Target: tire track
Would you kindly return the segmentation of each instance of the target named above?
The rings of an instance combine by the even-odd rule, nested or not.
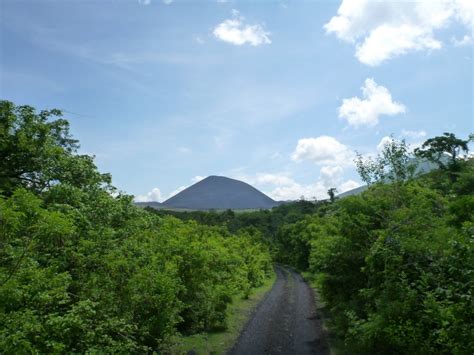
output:
[[[232,355],[283,354],[330,354],[324,334],[321,318],[316,315],[313,291],[298,273],[288,267],[276,266],[277,279],[273,287],[267,296],[259,305],[235,344],[228,354]]]

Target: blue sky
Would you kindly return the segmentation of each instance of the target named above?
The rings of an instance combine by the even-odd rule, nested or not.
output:
[[[112,173],[115,186],[141,200],[162,200],[207,175],[223,175],[247,181],[276,199],[292,199],[300,196],[324,198],[329,187],[336,186],[340,192],[360,184],[352,162],[354,151],[373,155],[383,138],[392,134],[415,145],[446,130],[465,138],[473,129],[473,2],[468,0],[376,2],[372,0],[318,1],[186,1],[176,0],[82,1],[4,0],[0,4],[1,64],[0,98],[41,108],[60,108],[71,123],[73,135],[81,141],[81,152],[95,155],[100,171]]]

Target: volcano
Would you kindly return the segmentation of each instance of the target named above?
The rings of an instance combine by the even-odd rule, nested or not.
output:
[[[279,205],[280,203],[272,199],[252,186],[244,182],[237,180],[221,176],[210,176],[189,187],[160,204],[160,208],[201,210],[222,209],[269,209]]]

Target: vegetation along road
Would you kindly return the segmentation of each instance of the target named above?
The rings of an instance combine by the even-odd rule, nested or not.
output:
[[[315,312],[315,306],[313,292],[300,275],[291,269],[278,266],[276,267],[277,279],[272,289],[258,307],[234,347],[228,352],[231,354],[329,354],[329,349],[325,339],[320,315]]]

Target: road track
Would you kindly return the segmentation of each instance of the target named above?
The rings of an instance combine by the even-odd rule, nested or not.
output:
[[[325,355],[330,353],[324,333],[321,316],[316,311],[313,291],[299,274],[290,268],[276,265],[275,269],[277,276],[274,286],[258,306],[235,344],[227,354],[232,355],[284,354],[321,354]]]

